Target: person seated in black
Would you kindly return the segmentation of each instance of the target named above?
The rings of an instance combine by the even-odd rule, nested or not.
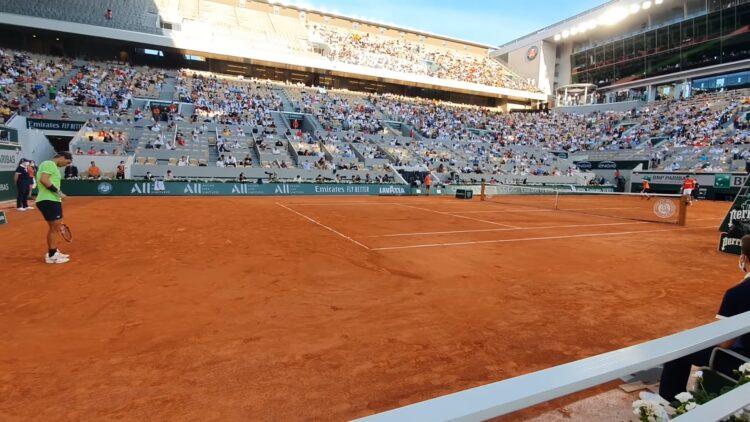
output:
[[[77,167],[71,164],[67,166],[66,165],[64,172],[64,177],[65,179],[76,178],[78,177],[78,171]]]
[[[686,387],[691,371],[691,366],[708,366],[714,346],[666,363],[662,372],[659,393],[661,397],[671,402],[676,400],[675,396],[680,393],[686,391]],[[741,254],[739,260],[739,268],[745,275],[742,281],[737,285],[728,289],[725,293],[717,315],[719,319],[732,317],[750,311],[750,235],[744,235],[741,240]],[[750,357],[750,332],[737,338],[729,340],[717,346],[722,348],[729,349],[744,356]]]

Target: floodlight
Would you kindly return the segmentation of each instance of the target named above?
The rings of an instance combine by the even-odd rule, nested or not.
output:
[[[562,38],[564,39],[569,37],[570,33],[570,31],[568,30],[564,30],[562,33]]]
[[[650,0],[648,0],[643,2],[641,7],[642,7],[643,10],[646,10],[650,8],[652,4]]]
[[[656,0],[653,2],[657,5],[659,5],[663,3],[663,0]]]
[[[562,37],[562,35],[561,34],[557,34],[554,36],[554,40],[556,41],[560,41]]]
[[[635,14],[639,12],[641,8],[640,4],[636,3],[634,4],[632,4],[629,9],[630,14]]]
[[[610,26],[614,25],[626,18],[628,14],[628,9],[623,6],[617,6],[619,7],[614,7],[608,10],[603,14],[599,18],[599,24],[603,25]]]

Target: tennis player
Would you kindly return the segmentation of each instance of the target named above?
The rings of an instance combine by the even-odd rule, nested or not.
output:
[[[695,187],[695,180],[689,175],[685,177],[683,183],[683,195],[687,197],[687,204],[690,205],[692,204],[692,197],[693,191]]]
[[[650,181],[647,179],[643,179],[642,184],[642,189],[641,194],[648,200],[650,200],[650,196],[649,193],[651,192]],[[643,198],[644,197],[640,198],[643,199]]]
[[[61,177],[59,168],[69,166],[72,162],[72,154],[69,152],[59,152],[50,160],[45,161],[41,163],[37,171],[37,178],[38,192],[36,204],[49,226],[47,237],[48,252],[45,256],[45,262],[49,264],[62,264],[69,261],[69,256],[62,253],[57,249],[56,243],[63,217],[62,200],[66,196],[60,189]]]

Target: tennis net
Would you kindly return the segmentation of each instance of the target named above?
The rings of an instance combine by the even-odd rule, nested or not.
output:
[[[481,200],[517,207],[513,211],[520,211],[535,208],[629,220],[666,223],[685,225],[687,202],[681,195],[667,194],[656,194],[624,193],[593,191],[575,191],[570,188],[566,189],[546,187],[538,187],[511,185],[482,185]]]

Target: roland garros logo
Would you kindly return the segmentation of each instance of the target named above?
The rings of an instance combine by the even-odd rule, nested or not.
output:
[[[659,199],[654,206],[654,213],[659,217],[663,219],[669,218],[675,215],[677,208],[673,202],[669,200],[665,199]]]

